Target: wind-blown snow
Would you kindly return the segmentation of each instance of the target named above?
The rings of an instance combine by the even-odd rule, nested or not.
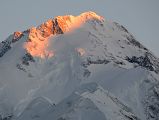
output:
[[[77,17],[71,16],[59,16],[54,19],[51,19],[39,26],[23,32],[16,32],[12,35],[4,42],[0,44],[0,114],[4,120],[8,117],[14,120],[29,120],[33,119],[38,120],[91,120],[108,120],[106,119],[115,120],[125,119],[128,120],[146,120],[157,120],[159,108],[155,106],[159,103],[158,95],[159,66],[159,60],[147,49],[137,41],[135,39],[125,28],[117,23],[110,22],[93,12],[86,12]]]

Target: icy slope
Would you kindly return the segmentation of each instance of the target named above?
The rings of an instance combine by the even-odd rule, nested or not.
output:
[[[12,119],[25,120],[37,119],[41,120],[46,119],[57,119],[61,120],[66,119],[78,119],[87,120],[92,119],[91,115],[97,115],[100,120],[109,119],[113,120],[124,119],[133,120],[138,119],[157,120],[159,116],[159,109],[158,105],[159,101],[158,94],[159,96],[159,60],[146,48],[137,41],[135,39],[125,28],[117,23],[106,20],[93,12],[87,12],[77,16],[73,16],[69,15],[65,16],[59,16],[49,20],[37,27],[33,27],[23,32],[16,32],[8,37],[7,39],[0,44],[0,113],[3,119],[8,117]],[[67,100],[71,101],[70,106],[67,106]],[[95,86],[91,92],[92,86]],[[95,120],[97,116],[93,116]]]
[[[39,99],[33,100],[33,103],[28,106],[23,113],[19,116],[18,120],[26,120],[30,119],[43,120],[43,119],[48,120],[52,119],[59,120],[104,120],[111,119],[115,120],[130,119],[137,120],[138,118],[131,113],[131,109],[130,109],[119,101],[118,100],[117,98],[113,96],[107,91],[98,86],[94,83],[89,83],[91,84],[87,84],[83,85],[77,90],[67,98],[66,97],[63,101],[56,105],[51,105],[51,103],[49,108],[48,103],[45,103]]]

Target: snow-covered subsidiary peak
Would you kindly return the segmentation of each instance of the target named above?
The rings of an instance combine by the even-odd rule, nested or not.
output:
[[[153,55],[154,54],[138,42],[128,30],[118,23],[106,20],[101,16],[93,12],[86,12],[76,16],[69,15],[63,16],[58,16],[52,19],[50,19],[38,26],[30,28],[22,32],[18,31],[13,33],[4,41],[0,43],[0,120],[13,120],[53,120],[51,119],[58,120],[107,120],[118,120],[122,119],[129,120],[158,120],[159,116],[159,97],[159,59]]]

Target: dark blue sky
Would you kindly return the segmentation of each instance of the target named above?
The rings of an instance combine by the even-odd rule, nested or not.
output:
[[[151,50],[159,57],[159,29],[159,0],[0,0],[0,41],[4,40],[8,35],[15,31],[22,31],[32,26],[36,26],[40,24],[50,18],[52,18],[55,16],[69,14],[77,15],[85,11],[94,11],[103,16],[107,19],[110,20],[118,22],[126,27],[137,39],[139,41],[142,43]]]

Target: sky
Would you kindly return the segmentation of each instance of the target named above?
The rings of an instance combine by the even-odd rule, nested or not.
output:
[[[0,0],[0,41],[5,40],[9,35],[15,31],[23,31],[31,27],[39,25],[48,19],[60,15],[64,15],[68,14],[77,15],[83,12],[88,11],[93,11],[105,17],[105,19],[117,22],[125,26],[129,31],[131,33],[135,36],[135,38],[149,49],[159,58],[159,29],[158,31],[159,25],[159,0]]]

